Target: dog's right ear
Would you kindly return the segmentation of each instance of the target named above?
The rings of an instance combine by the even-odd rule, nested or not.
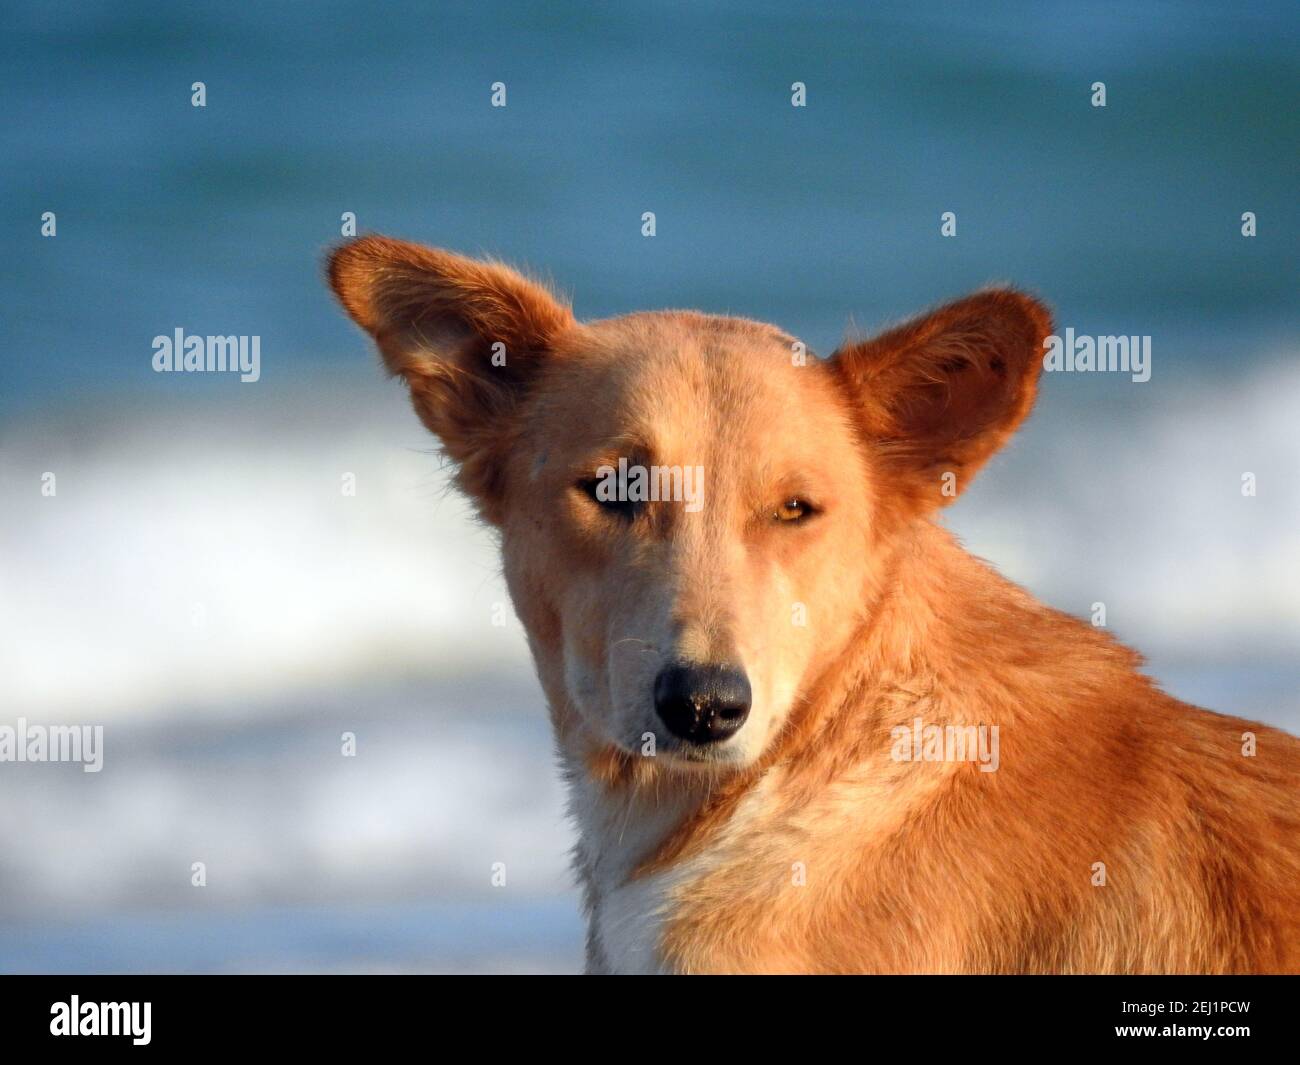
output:
[[[500,496],[502,460],[510,446],[513,421],[508,416],[560,334],[574,325],[573,313],[544,287],[501,264],[474,260],[437,249],[378,236],[366,236],[335,248],[328,260],[328,282],[350,316],[373,337],[390,372],[406,380],[419,418],[442,442],[448,455],[459,464],[458,481],[492,520]]]

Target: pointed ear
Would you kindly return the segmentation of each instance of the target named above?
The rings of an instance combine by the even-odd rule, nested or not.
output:
[[[502,460],[512,440],[512,412],[559,336],[575,324],[570,309],[539,284],[498,263],[477,261],[430,247],[370,235],[337,247],[328,258],[328,280],[335,294],[354,321],[373,336],[388,370],[406,380],[419,418],[441,440],[448,455],[459,464],[458,484],[480,503],[489,519],[500,496]]]
[[[892,487],[905,493],[919,513],[952,502],[988,458],[1001,447],[1028,414],[1036,394],[1046,338],[1053,331],[1050,313],[1038,300],[1017,291],[1002,289],[974,294],[866,341],[847,343],[831,359],[864,433],[881,457]]]

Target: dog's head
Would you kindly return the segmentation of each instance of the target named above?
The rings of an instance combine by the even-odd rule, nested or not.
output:
[[[374,337],[388,368],[407,382],[417,412],[457,466],[458,484],[501,532],[506,576],[561,732],[579,735],[589,752],[610,747],[675,766],[746,766],[765,749],[822,671],[843,652],[883,591],[892,551],[909,527],[954,498],[1031,409],[1050,319],[1042,304],[1013,290],[984,291],[818,361],[781,330],[752,321],[664,311],[581,324],[549,290],[504,266],[384,238],[366,237],[336,249],[329,262],[329,282],[351,317]]]

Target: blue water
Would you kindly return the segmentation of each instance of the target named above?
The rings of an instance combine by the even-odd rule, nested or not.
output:
[[[573,973],[582,969],[583,926],[575,905],[569,899],[494,905],[418,903],[361,906],[269,908],[223,913],[118,914],[108,921],[35,921],[12,927],[0,923],[0,969],[7,973],[53,973],[386,972],[457,973],[502,971]]]
[[[313,366],[358,360],[358,342],[319,284],[319,260],[350,210],[362,227],[529,263],[572,293],[582,316],[680,304],[777,320],[820,350],[832,348],[850,317],[868,327],[996,278],[1040,290],[1080,332],[1153,334],[1185,340],[1180,357],[1207,366],[1231,358],[1234,337],[1296,333],[1300,70],[1295,5],[991,4],[949,9],[913,3],[583,5],[557,2],[525,12],[510,4],[9,4],[0,80],[7,113],[0,136],[0,195],[7,208],[0,411],[209,390],[212,383],[150,371],[151,337],[173,330],[261,335],[265,381],[309,388]],[[939,237],[939,214],[957,212],[958,238]],[[1243,239],[1238,217],[1256,211],[1260,235]],[[1093,81],[1107,82],[1108,107],[1089,106]],[[508,107],[489,107],[490,84],[506,83]],[[790,84],[807,83],[808,107],[790,107]],[[40,236],[41,212],[57,213],[58,237]],[[190,106],[192,82],[207,84],[207,108]],[[641,212],[656,212],[657,236],[641,237]]]

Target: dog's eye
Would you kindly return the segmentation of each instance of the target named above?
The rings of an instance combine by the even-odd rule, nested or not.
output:
[[[603,510],[624,519],[629,520],[635,517],[640,505],[633,501],[619,499],[611,496],[610,488],[602,478],[590,478],[578,482],[575,487]]]
[[[783,502],[774,509],[772,516],[774,521],[785,523],[795,523],[803,521],[814,513],[813,506],[795,496]]]

